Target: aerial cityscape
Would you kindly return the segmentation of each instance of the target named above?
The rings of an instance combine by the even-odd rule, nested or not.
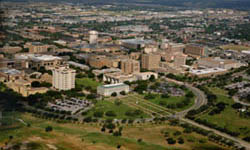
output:
[[[109,0],[105,1],[95,0],[77,0],[73,1],[65,0],[1,0],[0,5],[0,150],[250,150],[250,0],[154,0]]]

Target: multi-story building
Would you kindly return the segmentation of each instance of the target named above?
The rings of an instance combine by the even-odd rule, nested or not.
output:
[[[52,83],[54,88],[58,89],[59,90],[69,90],[75,88],[75,77],[76,71],[72,69],[71,69],[67,66],[64,66],[60,67],[56,67],[52,70],[53,76],[53,81]]]
[[[121,69],[123,73],[128,74],[139,73],[140,71],[140,65],[139,61],[134,60],[130,59],[124,59],[126,60],[122,60],[121,63]]]
[[[161,60],[161,56],[157,54],[143,54],[141,58],[141,64],[143,69],[151,70],[159,67],[159,64]]]
[[[90,31],[89,34],[89,43],[92,44],[97,43],[98,37],[98,32],[96,31]]]
[[[228,69],[234,68],[238,68],[242,66],[243,66],[245,65],[234,60],[224,59],[223,59],[216,57],[209,57],[207,58],[203,58],[198,60],[198,64],[200,67],[215,68],[220,68],[230,70]]]
[[[184,65],[186,65],[186,61],[187,55],[181,54],[176,54],[178,55],[174,55],[174,61],[173,62],[175,67],[180,67]]]
[[[125,91],[123,92],[128,93],[129,91],[129,86],[123,83],[116,83],[118,84],[113,84],[98,86],[97,88],[97,92],[99,95],[106,96],[111,96],[112,94],[113,93],[120,94],[120,92]]]
[[[33,43],[28,43],[24,46],[27,47],[29,49],[29,53],[36,54],[40,53],[44,53],[48,52],[49,45],[43,45],[42,43],[38,42],[31,42]]]
[[[185,48],[184,53],[185,51],[185,54],[195,57],[203,57],[207,55],[207,53],[206,55],[207,51],[205,47],[197,44],[188,44]]]

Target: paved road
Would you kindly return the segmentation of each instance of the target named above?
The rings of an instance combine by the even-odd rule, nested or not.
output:
[[[206,105],[207,104],[207,100],[205,94],[200,90],[196,88],[189,84],[184,83],[182,82],[167,78],[165,78],[167,81],[176,83],[176,84],[180,85],[184,85],[194,93],[196,97],[195,102],[195,104],[189,108],[183,111],[176,113],[173,117],[177,118],[184,117],[189,111],[193,109],[197,109],[201,107],[202,105]]]
[[[197,123],[191,120],[182,118],[181,120],[185,122],[193,125],[200,128],[210,131],[214,132],[216,134],[229,139],[238,143],[242,146],[246,147],[246,150],[250,150],[250,143],[244,141],[238,138],[233,137],[227,134],[214,129],[208,127]]]
[[[246,106],[250,106],[250,104],[245,102],[240,101],[238,98],[239,97],[233,97],[234,102],[239,103]]]

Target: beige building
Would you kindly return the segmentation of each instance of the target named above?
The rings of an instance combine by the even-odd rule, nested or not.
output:
[[[97,89],[97,94],[104,96],[110,96],[113,94],[111,93],[116,93],[117,95],[121,94],[119,93],[123,91],[126,93],[129,93],[129,86],[123,83],[119,83],[117,84],[113,84],[98,86]]]
[[[174,59],[173,63],[175,67],[180,67],[184,65],[186,65],[186,61],[187,55],[181,54],[176,54],[178,55],[174,55]]]
[[[90,31],[89,34],[89,43],[92,44],[97,43],[98,37],[98,32],[96,31]]]
[[[72,69],[71,70],[68,66],[65,66],[61,67],[56,67],[52,70],[53,74],[53,81],[52,83],[54,88],[58,89],[59,90],[69,90],[75,88],[75,77],[76,71]]]
[[[159,67],[159,64],[161,60],[161,56],[157,54],[143,54],[141,57],[141,61],[142,65],[141,63],[143,69],[151,70]]]
[[[139,61],[134,60],[130,59],[124,59],[126,60],[122,60],[121,63],[121,69],[123,73],[128,74],[139,73],[140,71],[140,65]]]
[[[242,64],[234,60],[224,59],[222,59],[218,57],[209,57],[207,58],[203,58],[198,60],[198,64],[200,67],[215,68],[220,68],[230,70],[228,69],[234,68],[238,68],[242,66],[244,66],[244,64]]]
[[[21,94],[22,96],[26,97],[33,94],[39,93],[43,94],[41,93],[46,93],[48,90],[48,88],[42,87],[37,88],[33,88],[31,87],[31,83],[28,81],[21,79],[17,80],[14,81],[16,82],[7,82],[6,85],[10,88],[12,89],[16,92]]]
[[[22,48],[18,46],[5,46],[2,48],[0,48],[0,52],[2,52],[12,54],[19,52],[23,49]]]
[[[31,42],[33,43],[28,43],[24,46],[29,49],[29,53],[35,54],[44,53],[48,52],[49,45],[43,45],[42,43],[38,42]]]
[[[185,54],[195,57],[201,57],[206,56],[206,52],[205,47],[200,45],[194,44],[190,44],[186,46],[185,50]]]

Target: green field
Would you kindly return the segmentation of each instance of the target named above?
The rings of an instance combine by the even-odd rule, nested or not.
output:
[[[76,78],[76,85],[79,85],[85,87],[91,87],[92,89],[96,89],[97,87],[98,86],[102,84],[90,78]]]
[[[249,123],[250,125],[250,119],[241,117],[237,111],[230,106],[234,103],[233,99],[232,99],[227,96],[227,92],[221,89],[217,88],[210,88],[210,91],[217,95],[217,102],[224,102],[228,104],[225,109],[225,110],[218,114],[212,116],[207,113],[200,116],[199,118],[206,120],[209,122],[213,123],[221,127],[225,127],[229,129],[230,131],[239,132],[241,137],[249,136],[250,134],[250,128]]]
[[[183,129],[179,127],[170,126],[166,124],[162,125],[145,124],[142,126],[123,126],[122,136],[116,137],[109,133],[100,131],[101,127],[96,124],[85,124],[59,123],[52,121],[36,118],[28,114],[20,114],[14,117],[21,118],[25,122],[30,124],[32,126],[29,127],[17,122],[7,128],[0,127],[1,134],[0,135],[0,147],[4,146],[6,142],[10,145],[14,145],[18,143],[22,144],[27,143],[28,149],[43,150],[53,149],[60,150],[82,150],[84,147],[84,150],[117,150],[117,145],[122,145],[121,150],[189,150],[193,149],[212,150],[227,150],[227,148],[218,145],[209,141],[208,141],[207,137],[202,136],[195,133],[183,133],[177,137],[172,134],[177,131],[183,132]],[[180,136],[184,138],[185,143],[181,145],[182,144],[177,144],[171,145],[167,144],[166,139],[164,136],[163,132],[169,132],[169,136],[170,136],[176,139]],[[45,128],[50,125],[54,130],[50,132],[45,132]],[[9,140],[9,136],[13,136],[13,139]],[[142,143],[137,141],[138,139],[142,139]],[[204,142],[199,142],[202,140]]]
[[[86,116],[93,116],[94,112],[99,111],[103,112],[104,113],[103,118],[107,119],[110,118],[115,119],[113,118],[120,119],[134,119],[143,117],[144,118],[148,118],[151,116],[147,116],[149,115],[143,113],[140,115],[132,116],[128,116],[124,114],[129,111],[133,111],[136,110],[124,104],[117,105],[110,101],[104,100],[101,101],[98,101],[95,105],[95,107],[89,111],[88,112]],[[108,111],[112,111],[117,115],[113,117],[106,116],[105,113]]]
[[[168,98],[163,98],[159,95],[157,95],[154,99],[150,99],[149,101],[158,105],[162,105],[159,103],[163,102],[167,105],[175,104],[180,103],[183,101],[184,101],[185,97],[186,96],[175,97],[177,96],[172,96]],[[188,103],[190,104],[181,108],[168,108],[175,111],[182,111],[189,108],[190,107],[194,104],[194,97],[190,103]]]

